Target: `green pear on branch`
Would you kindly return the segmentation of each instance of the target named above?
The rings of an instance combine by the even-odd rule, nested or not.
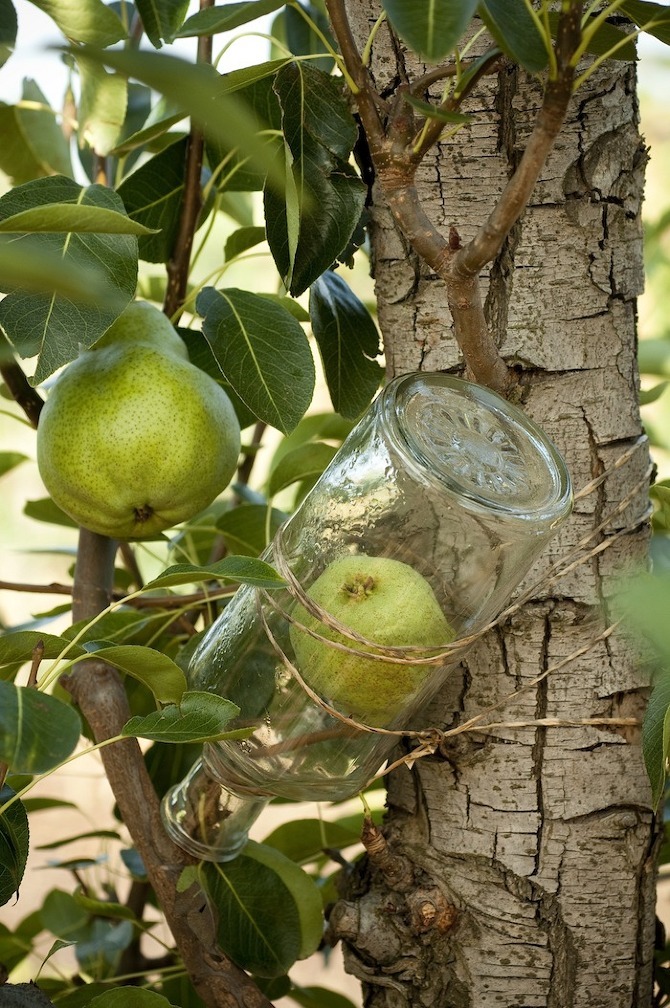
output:
[[[149,303],[135,302],[128,307],[92,349],[85,351],[58,376],[41,413],[37,433],[37,462],[42,479],[54,502],[81,526],[119,540],[148,538],[204,510],[229,483],[237,467],[240,448],[240,429],[235,411],[226,393],[214,379],[189,362],[185,344],[163,313]]]
[[[372,642],[386,647],[407,646],[426,648],[428,653],[454,640],[455,632],[447,621],[429,582],[409,564],[389,558],[353,554],[331,562],[305,593],[322,610],[344,626]],[[409,699],[435,670],[435,665],[374,659],[342,650],[312,636],[292,622],[289,633],[297,667],[306,684],[342,713],[374,727],[386,726],[395,720]],[[374,649],[343,635],[297,605],[291,615],[299,623],[330,641],[338,642],[358,651],[374,653]]]

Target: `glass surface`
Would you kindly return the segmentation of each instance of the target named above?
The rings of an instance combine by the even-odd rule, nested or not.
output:
[[[339,800],[360,792],[384,762],[396,741],[394,736],[364,731],[342,718],[375,728],[401,729],[439,688],[456,660],[452,641],[485,626],[504,606],[542,549],[571,511],[570,477],[555,447],[523,413],[487,389],[441,374],[406,374],[387,385],[263,557],[293,581],[286,590],[271,593],[247,586],[241,588],[202,640],[189,669],[189,688],[214,692],[237,703],[241,714],[231,727],[253,727],[250,738],[205,746],[206,773],[239,799],[260,803],[273,796],[299,800]],[[312,598],[334,572],[354,567],[370,574],[352,588],[350,578],[339,590],[372,595],[388,577],[422,586],[389,594],[401,600],[389,620],[382,605],[372,627],[356,637],[347,635],[341,619]],[[170,793],[164,806],[166,824],[176,841],[188,845],[185,810],[203,779],[198,773]],[[210,815],[217,838],[208,855],[218,860],[226,855],[226,830],[238,844],[242,807],[221,825]],[[406,639],[384,637],[386,623]]]

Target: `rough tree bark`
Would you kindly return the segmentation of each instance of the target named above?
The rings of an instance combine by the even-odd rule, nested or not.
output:
[[[348,969],[364,981],[365,1005],[376,1008],[513,1008],[641,1008],[650,1004],[654,917],[654,825],[638,730],[622,727],[528,727],[461,734],[441,753],[391,775],[385,831],[394,851],[406,856],[415,868],[414,888],[395,885],[368,863],[331,916],[331,930],[344,940]],[[521,374],[525,410],[544,427],[565,455],[577,490],[631,449],[631,458],[577,503],[573,519],[526,581],[531,585],[631,495],[630,502],[589,545],[611,539],[612,545],[540,591],[505,626],[483,638],[421,722],[450,727],[497,703],[591,640],[607,625],[618,575],[645,556],[648,455],[638,413],[635,299],[643,287],[640,211],[645,151],[638,129],[634,67],[609,61],[573,97],[568,118],[527,211],[483,279],[489,321],[505,358]],[[424,162],[418,180],[429,216],[446,233],[455,224],[465,242],[486,217],[520,155],[540,98],[539,84],[508,67],[484,81],[470,104],[476,119]],[[406,247],[377,191],[373,208],[374,271],[390,376],[415,369],[462,371],[441,284]],[[496,711],[486,721],[640,717],[644,706],[646,676],[622,635],[616,633]],[[397,87],[405,56],[385,28],[377,34],[372,64],[378,90],[387,95]],[[380,10],[372,0],[356,0],[348,5],[356,36],[364,42]],[[445,901],[459,910],[455,926],[443,912]]]

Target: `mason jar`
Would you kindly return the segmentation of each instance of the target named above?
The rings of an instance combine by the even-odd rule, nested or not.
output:
[[[166,827],[175,841],[197,857],[219,861],[233,858],[245,843],[248,827],[270,798],[334,801],[362,791],[389,756],[401,730],[437,692],[463,652],[459,645],[500,614],[535,560],[570,513],[572,498],[569,473],[555,446],[523,412],[488,389],[441,373],[412,373],[392,380],[382,391],[263,556],[285,577],[287,588],[271,591],[243,585],[203,638],[189,665],[189,689],[210,691],[233,701],[241,711],[229,728],[248,729],[248,737],[207,744],[188,776],[168,793],[162,805]],[[384,581],[388,594],[357,631],[335,607],[335,590],[372,596]]]

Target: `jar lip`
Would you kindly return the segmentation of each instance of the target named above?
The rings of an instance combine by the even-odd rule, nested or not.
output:
[[[408,467],[422,480],[445,487],[474,509],[552,528],[566,518],[572,508],[572,489],[570,476],[561,454],[542,429],[521,410],[486,387],[440,372],[411,372],[391,380],[378,398],[378,412],[387,433],[403,456]]]

